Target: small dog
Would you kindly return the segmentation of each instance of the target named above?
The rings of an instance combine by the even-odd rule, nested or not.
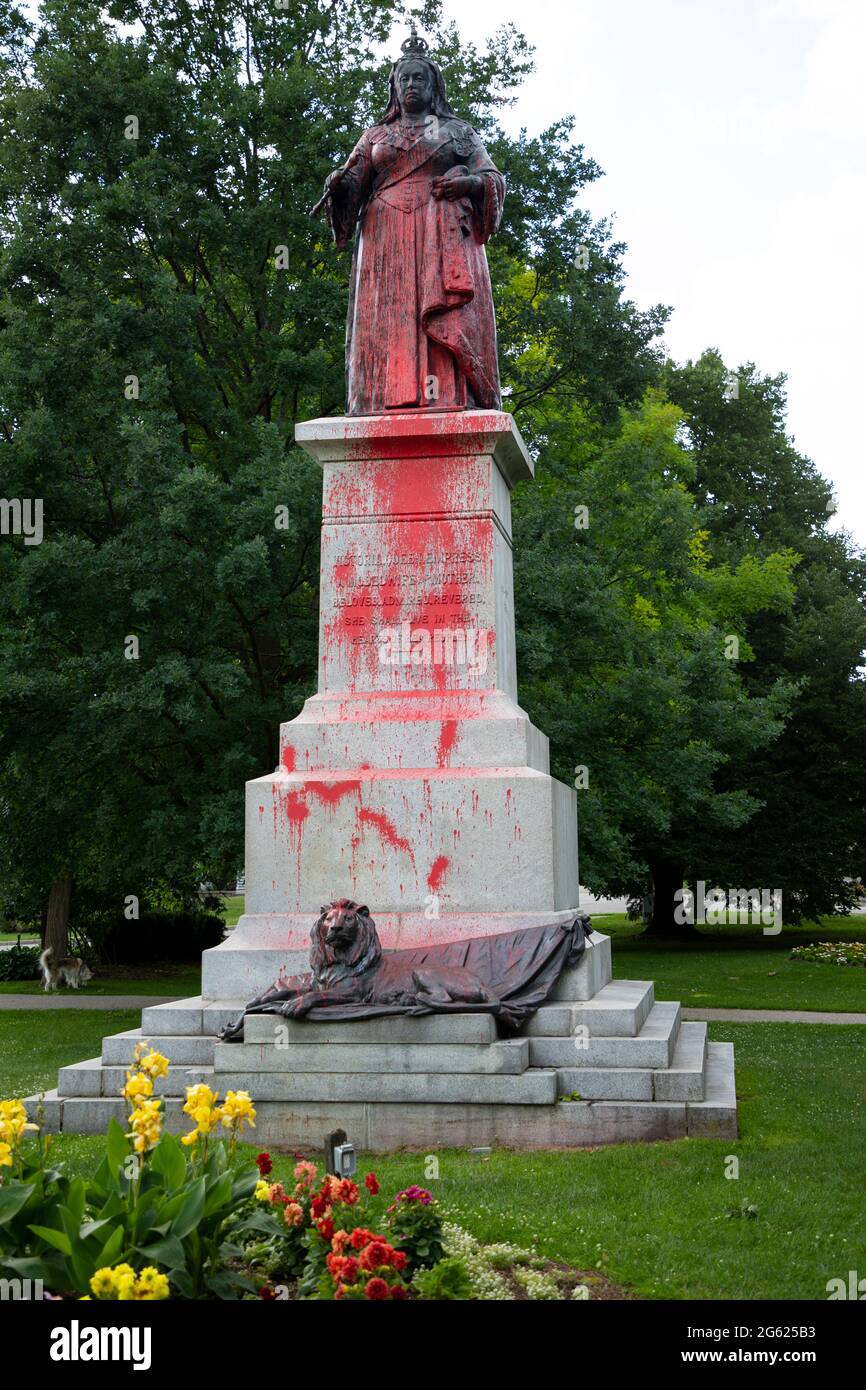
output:
[[[52,949],[48,948],[40,954],[39,963],[43,977],[43,991],[56,990],[59,984],[65,984],[75,989],[93,979],[93,973],[81,958],[73,957],[63,957],[55,962],[52,958]]]

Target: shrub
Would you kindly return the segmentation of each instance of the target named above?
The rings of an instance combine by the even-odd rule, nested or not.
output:
[[[40,951],[38,947],[21,947],[17,945],[10,949],[0,951],[0,981],[24,981],[39,978],[40,974],[38,962]]]
[[[203,951],[219,944],[224,939],[224,924],[221,918],[211,912],[146,913],[136,920],[128,920],[122,917],[100,917],[75,922],[76,933],[105,964],[130,965],[160,961],[197,961]]]
[[[410,1274],[423,1267],[433,1266],[441,1260],[444,1254],[441,1217],[438,1204],[429,1191],[414,1185],[397,1194],[394,1204],[388,1210],[388,1226],[393,1239],[407,1255],[407,1268]]]
[[[430,1268],[423,1268],[416,1273],[413,1280],[413,1286],[421,1299],[441,1301],[470,1300],[473,1296],[472,1287],[466,1265],[463,1259],[458,1256],[447,1256]]]

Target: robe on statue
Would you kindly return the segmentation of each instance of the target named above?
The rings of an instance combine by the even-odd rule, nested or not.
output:
[[[347,327],[347,410],[349,415],[379,414],[389,410],[500,408],[500,398],[495,321],[485,243],[500,225],[505,186],[476,133],[466,123],[452,117],[415,129],[396,121],[366,130],[343,169],[346,177],[329,192],[327,211],[337,244],[343,247],[358,224]],[[477,198],[433,198],[432,180],[454,170],[481,178],[483,187]]]

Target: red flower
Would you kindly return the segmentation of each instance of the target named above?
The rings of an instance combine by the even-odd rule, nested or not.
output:
[[[350,1243],[355,1250],[361,1250],[371,1241],[379,1238],[373,1233],[360,1227],[353,1230],[350,1239]]]
[[[255,1161],[262,1179],[266,1177],[272,1172],[273,1164],[270,1156],[266,1151],[258,1154]]]
[[[384,1300],[388,1298],[389,1288],[383,1278],[375,1277],[369,1280],[366,1286],[365,1293],[366,1298],[372,1300]]]
[[[316,1221],[317,1230],[324,1241],[331,1242],[334,1232],[334,1222],[329,1216]]]
[[[264,1285],[259,1288],[258,1297],[263,1300],[276,1300],[276,1295],[274,1289],[267,1285]]]
[[[390,1262],[394,1269],[399,1272],[405,1268],[407,1260],[406,1254],[402,1251],[394,1249],[392,1253]]]
[[[395,1285],[390,1287],[390,1298],[397,1300],[406,1300],[406,1291],[404,1286],[400,1285]]]
[[[352,1283],[357,1279],[359,1271],[359,1261],[354,1257],[345,1257],[342,1277],[344,1282],[348,1284]]]
[[[359,1190],[356,1184],[349,1179],[343,1179],[336,1183],[332,1184],[332,1200],[343,1203],[347,1205],[354,1205],[358,1200],[359,1194]]]
[[[329,1214],[331,1209],[330,1204],[326,1196],[319,1195],[312,1199],[310,1206],[311,1216],[316,1220],[324,1217]]]
[[[369,1271],[388,1265],[390,1261],[391,1247],[381,1240],[377,1240],[369,1243],[363,1250],[360,1256],[359,1262],[362,1268]]]
[[[375,1174],[371,1172],[366,1175],[365,1180],[365,1186],[368,1192],[374,1196],[378,1194],[380,1190],[379,1184]]]

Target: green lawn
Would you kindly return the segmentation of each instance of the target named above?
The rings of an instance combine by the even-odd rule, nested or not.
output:
[[[93,979],[75,991],[64,988],[58,991],[58,997],[77,996],[131,995],[152,995],[181,998],[199,995],[201,987],[201,970],[197,965],[173,965],[156,967],[163,972],[144,978],[137,976],[121,976],[97,973]],[[0,994],[34,994],[42,991],[41,977],[27,981],[0,982]],[[110,971],[111,967],[105,967],[106,971]],[[148,969],[142,965],[141,970]]]
[[[581,1268],[600,1266],[610,1277],[645,1298],[754,1299],[825,1299],[828,1279],[866,1268],[866,1147],[862,1143],[866,1077],[866,1028],[772,1024],[711,1024],[711,1037],[735,1042],[741,1130],[740,1141],[691,1140],[602,1148],[586,1152],[494,1153],[488,1160],[455,1150],[438,1150],[439,1178],[432,1179],[427,1155],[407,1153],[361,1160],[362,1171],[374,1167],[386,1191],[416,1182],[431,1187],[454,1216],[481,1239],[536,1243],[541,1253]],[[35,1011],[0,1015],[0,1097],[54,1085],[57,1065],[97,1054],[102,1035],[137,1025],[132,1012],[53,1014],[50,1046],[45,1041],[45,1016]],[[51,1151],[81,1172],[93,1171],[101,1151],[101,1139],[58,1136]],[[739,1180],[725,1179],[727,1154],[739,1158]],[[755,1220],[726,1214],[744,1204],[757,1208]],[[277,1158],[277,1176],[286,1178],[294,1160]]]
[[[639,925],[618,916],[598,916],[593,920],[597,930],[612,937],[614,978],[655,980],[656,998],[681,1000],[685,1006],[853,1011],[866,1012],[866,969],[790,960],[792,946],[827,940],[866,940],[866,917],[824,919],[822,923],[784,929],[778,937],[763,937],[759,928],[735,927],[703,929],[697,941],[680,944],[660,942],[646,936]]]
[[[237,924],[239,917],[243,914],[244,910],[245,899],[242,895],[241,896],[227,897],[223,899],[223,914],[227,928],[234,928]]]
[[[101,1039],[105,1036],[140,1026],[140,1010],[57,1010],[48,1014],[40,1010],[16,1010],[0,1013],[0,1099],[19,1097],[55,1088],[57,1081],[57,1071],[60,1066],[71,1064],[101,1054]]]

